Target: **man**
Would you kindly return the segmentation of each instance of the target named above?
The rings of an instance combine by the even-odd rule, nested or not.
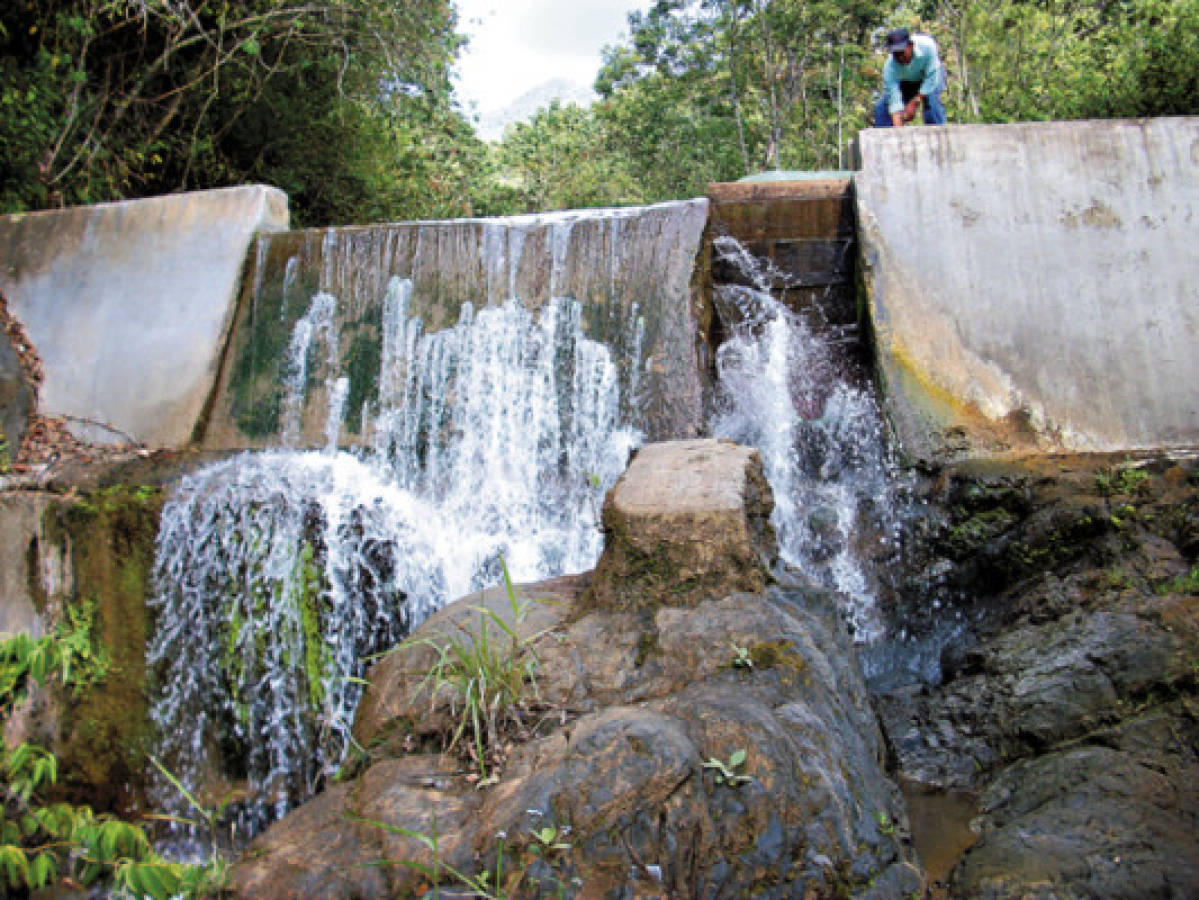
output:
[[[939,59],[936,42],[931,36],[922,34],[910,35],[908,29],[900,28],[889,33],[885,41],[890,55],[883,66],[883,88],[882,95],[875,107],[875,125],[881,127],[903,125],[914,120],[918,108],[923,106],[923,122],[930,125],[946,124],[945,111],[939,99],[944,85],[944,70]]]

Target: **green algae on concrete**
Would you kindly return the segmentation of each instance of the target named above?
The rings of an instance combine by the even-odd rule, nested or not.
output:
[[[700,430],[702,388],[696,364],[702,342],[695,325],[696,290],[692,275],[706,216],[706,200],[559,216],[396,223],[366,227],[310,230],[261,236],[244,282],[240,304],[208,415],[196,441],[211,449],[262,447],[279,435],[283,384],[293,326],[320,290],[334,296],[338,357],[330,362],[312,355],[305,373],[310,388],[299,401],[298,447],[324,446],[328,404],[327,378],[348,377],[349,391],[341,444],[351,444],[363,430],[363,408],[377,392],[384,306],[392,279],[410,279],[413,286],[408,316],[419,321],[425,335],[455,326],[468,300],[476,310],[517,299],[535,317],[555,297],[579,301],[585,336],[605,343],[618,361],[625,418],[652,439],[695,436]]]
[[[349,389],[346,402],[345,429],[353,435],[361,434],[363,427],[363,413],[366,402],[377,396],[382,354],[382,310],[378,308],[358,321],[359,329],[354,333],[347,352],[345,363],[346,373],[349,379]]]
[[[306,311],[308,300],[317,287],[317,273],[300,272],[294,282],[288,283],[283,277],[266,279],[267,272],[282,271],[293,248],[285,235],[280,239],[268,241],[263,236],[258,237],[260,251],[244,284],[234,328],[234,342],[231,347],[232,361],[228,376],[229,416],[244,435],[254,440],[267,440],[279,432],[288,347],[295,323]]]

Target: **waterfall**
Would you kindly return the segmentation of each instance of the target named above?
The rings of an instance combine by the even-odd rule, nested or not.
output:
[[[771,295],[772,271],[731,237],[717,237],[712,246],[720,261],[733,265],[747,284],[717,285],[715,300],[729,333],[717,352],[718,387],[710,422],[712,434],[759,448],[776,503],[771,519],[778,535],[781,561],[846,597],[846,614],[856,640],[866,644],[882,636],[882,626],[875,586],[860,551],[869,533],[885,545],[896,540],[895,466],[877,400],[851,346],[836,330],[808,320]]]
[[[277,408],[276,449],[241,454],[190,473],[176,484],[163,510],[154,575],[156,626],[147,657],[160,686],[150,712],[161,736],[160,756],[188,789],[214,804],[232,787],[238,840],[251,836],[308,797],[354,753],[351,727],[370,657],[391,647],[443,604],[499,581],[501,556],[518,582],[593,568],[602,547],[598,508],[646,431],[661,437],[690,436],[700,424],[694,330],[689,330],[690,274],[706,211],[692,203],[677,208],[468,223],[337,231],[279,239],[310,256],[278,259],[281,287],[255,314],[244,383],[235,397],[247,422],[261,409]],[[715,297],[727,336],[717,352],[718,381],[707,426],[712,433],[760,448],[774,495],[782,562],[846,596],[855,637],[868,642],[881,633],[874,583],[858,552],[865,543],[892,541],[893,465],[876,401],[851,350],[830,330],[808,321],[769,294],[770,273],[733,241],[718,238],[714,250],[744,273],[745,285],[718,287]],[[186,813],[169,783],[158,795],[165,809]],[[258,355],[276,345],[280,358],[273,372]],[[454,260],[444,278],[434,275],[432,260]],[[395,265],[411,265],[409,275],[380,276]],[[267,289],[256,271],[254,294]]]
[[[516,299],[478,309],[465,302],[456,325],[429,334],[411,312],[413,281],[393,277],[384,299],[377,394],[363,405],[370,443],[353,453],[336,450],[349,382],[338,370],[337,296],[319,290],[293,328],[284,368],[283,443],[295,443],[305,397],[317,369],[332,373],[323,385],[330,398],[324,451],[276,450],[238,455],[181,478],[163,510],[155,568],[157,626],[147,655],[162,685],[150,712],[161,736],[160,754],[189,790],[213,797],[231,779],[241,784],[235,824],[241,838],[248,837],[312,794],[321,780],[334,774],[352,747],[351,727],[369,657],[394,645],[441,604],[499,581],[501,555],[519,582],[592,568],[601,548],[598,505],[642,437],[625,418],[617,366],[607,347],[583,335],[581,302],[554,296],[535,316]],[[165,807],[184,812],[166,784],[159,793]],[[636,306],[625,330],[637,338]]]
[[[313,347],[313,340],[317,338],[323,339],[326,349],[326,362],[329,367],[335,368],[340,357],[338,337],[334,316],[336,309],[336,298],[325,292],[319,292],[312,299],[309,309],[297,322],[293,330],[288,353],[288,370],[285,377],[285,391],[283,437],[284,446],[294,447],[299,439],[309,366],[308,359]],[[333,389],[334,396],[342,392],[335,388],[336,380],[326,386]],[[333,414],[340,418],[339,410]]]
[[[465,570],[474,571],[494,557],[500,541],[513,576],[521,580],[589,568],[602,548],[597,519],[597,484],[612,485],[641,437],[621,421],[621,400],[615,363],[606,347],[583,336],[579,302],[556,298],[535,318],[514,299],[478,311],[464,304],[458,326],[433,335],[422,335],[420,321],[407,315],[411,282],[393,282],[387,298],[378,414],[374,420],[373,456],[386,464],[402,487],[435,503],[450,519],[474,523],[478,545],[463,534],[454,540],[454,550],[466,560]],[[458,582],[449,588],[464,593],[474,585]]]

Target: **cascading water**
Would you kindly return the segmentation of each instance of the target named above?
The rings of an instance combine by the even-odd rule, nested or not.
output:
[[[585,225],[591,242],[581,262],[571,244],[573,219],[548,219],[543,233],[493,222],[480,223],[478,305],[462,302],[456,324],[429,332],[415,313],[421,284],[433,285],[421,237],[325,234],[319,281],[300,316],[302,264],[287,259],[276,321],[294,321],[279,370],[278,437],[285,448],[318,443],[324,451],[277,450],[243,454],[185,476],[164,508],[155,573],[157,625],[148,656],[162,686],[151,713],[162,735],[161,756],[189,789],[213,801],[235,785],[237,840],[248,837],[301,801],[340,766],[352,744],[351,727],[369,657],[392,646],[441,604],[498,581],[501,555],[518,582],[592,568],[601,548],[598,506],[641,438],[639,415],[651,407],[667,436],[683,436],[699,383],[684,357],[694,342],[677,310],[687,310],[690,265],[702,227],[702,207],[688,204],[667,218],[653,207],[642,224],[668,252],[656,256],[621,235],[636,220],[624,212]],[[880,627],[871,581],[856,552],[868,530],[889,537],[892,464],[877,407],[848,353],[765,291],[768,278],[734,241],[719,239],[715,251],[744,271],[750,287],[722,286],[716,296],[728,336],[717,354],[718,381],[710,431],[760,448],[776,499],[775,521],[784,562],[850,598],[849,616],[860,641],[877,637]],[[368,393],[350,382],[344,328],[350,322],[376,322],[378,351]],[[674,296],[654,300],[649,333],[632,285],[670,282]],[[381,286],[375,266],[391,266],[403,255],[394,246],[416,246],[409,259],[425,280],[397,276]],[[363,443],[355,453],[337,451],[344,411]],[[537,244],[550,263],[542,277],[521,262],[527,246]],[[595,307],[557,294],[591,290],[623,300]],[[354,270],[339,245],[366,245],[373,262]],[[316,442],[309,394],[324,397],[324,438]],[[539,282],[547,292],[539,303],[525,305],[515,294]],[[162,784],[159,799],[167,809],[184,810],[170,785]],[[587,337],[583,323],[606,334],[607,346]],[[375,290],[374,310],[361,298]]]
[[[966,621],[944,585],[933,581],[917,585],[927,605],[917,615],[898,618],[880,608],[880,600],[914,588],[892,581],[903,571],[902,550],[905,532],[929,513],[914,506],[911,478],[899,470],[871,381],[856,353],[856,337],[820,321],[819,309],[806,311],[818,320],[812,323],[771,295],[770,285],[786,281],[732,238],[718,237],[712,242],[717,258],[739,273],[742,283],[718,286],[715,297],[730,334],[717,353],[718,387],[710,424],[712,433],[758,447],[775,499],[773,518],[783,562],[846,597],[846,614],[856,640],[863,673],[875,689],[916,682],[935,685],[941,677],[940,653],[963,634]]]
[[[847,344],[826,328],[823,333],[769,293],[773,273],[732,237],[715,238],[712,247],[720,260],[736,269],[747,284],[717,286],[715,298],[729,334],[717,352],[718,388],[711,421],[712,433],[758,448],[776,501],[772,521],[778,535],[781,561],[848,597],[847,615],[857,640],[866,643],[881,637],[882,627],[873,585],[859,550],[865,530],[880,534],[882,542],[893,540],[897,523],[893,516],[895,467],[878,404]]]
[[[333,376],[324,384],[331,398],[326,451],[246,453],[183,477],[163,511],[155,573],[157,626],[148,655],[163,687],[151,710],[167,764],[190,790],[216,790],[228,778],[244,781],[245,799],[237,805],[237,832],[244,839],[313,793],[318,781],[336,771],[351,744],[351,726],[369,656],[392,646],[442,603],[498,581],[501,555],[518,581],[529,581],[592,567],[602,546],[596,516],[603,493],[619,475],[640,436],[623,418],[617,366],[604,346],[583,336],[580,302],[555,296],[535,317],[515,299],[477,311],[466,303],[456,326],[429,335],[410,313],[412,281],[393,278],[384,301],[378,392],[363,412],[373,443],[357,455],[335,450],[347,379]],[[295,441],[304,394],[322,346],[330,370],[337,362],[334,295],[320,290],[293,330],[285,381],[283,439]],[[164,783],[159,797],[166,808],[180,808],[180,798]],[[628,328],[638,330],[635,308]]]

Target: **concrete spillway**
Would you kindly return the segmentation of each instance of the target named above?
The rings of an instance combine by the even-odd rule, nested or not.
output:
[[[22,215],[0,216],[0,289],[41,355],[46,375],[38,403],[42,414],[65,417],[81,436],[103,442],[134,440],[156,447],[182,445],[190,440],[213,383],[232,320],[248,242],[256,232],[288,227],[287,197],[277,189],[254,186]]]
[[[203,440],[210,447],[259,446],[278,441],[282,431],[281,389],[286,378],[288,338],[316,292],[329,295],[339,347],[331,366],[349,378],[343,445],[363,444],[371,438],[363,424],[363,404],[379,406],[377,364],[384,339],[383,316],[389,281],[397,277],[411,281],[409,315],[420,320],[422,332],[433,333],[456,325],[466,308],[476,311],[515,300],[536,316],[556,298],[568,297],[579,303],[584,333],[610,348],[620,367],[620,386],[631,422],[652,438],[693,436],[700,429],[701,393],[696,361],[698,335],[692,310],[692,276],[707,213],[706,200],[649,206],[492,219],[391,224],[260,236],[254,251],[226,361]],[[321,373],[307,371],[318,387],[302,400],[303,409],[296,430],[301,445],[323,445],[329,398],[320,392]]]
[[[1118,450],[1195,444],[1199,439],[1195,216],[1199,207],[1199,118],[870,130],[860,136],[860,169],[855,175],[856,231],[860,246],[861,318],[873,331],[888,410],[908,451],[917,456],[982,456],[1064,449]],[[706,340],[720,341],[701,293],[707,256],[697,244],[704,204],[679,218],[657,209],[531,219],[427,223],[293,233],[261,239],[233,322],[236,285],[253,231],[285,226],[284,198],[269,189],[248,188],[0,218],[0,289],[40,350],[47,369],[40,410],[112,426],[106,437],[175,447],[201,432],[208,447],[261,446],[277,429],[280,344],[299,311],[285,309],[285,295],[325,290],[339,297],[345,364],[365,348],[389,276],[413,277],[416,297],[448,297],[417,313],[431,329],[453,322],[464,299],[481,306],[514,294],[536,310],[554,293],[583,301],[587,334],[603,341],[620,340],[613,327],[634,315],[645,317],[643,428],[649,437],[687,436],[699,427]],[[839,284],[840,318],[850,320],[845,202],[830,196],[831,231],[813,238],[792,215],[817,188],[800,184],[715,191],[716,213],[782,264],[801,256]],[[324,438],[315,413],[304,428],[311,444]],[[350,383],[350,424],[364,390]],[[828,291],[828,285],[794,284],[796,294]],[[282,327],[260,314],[270,306]]]

